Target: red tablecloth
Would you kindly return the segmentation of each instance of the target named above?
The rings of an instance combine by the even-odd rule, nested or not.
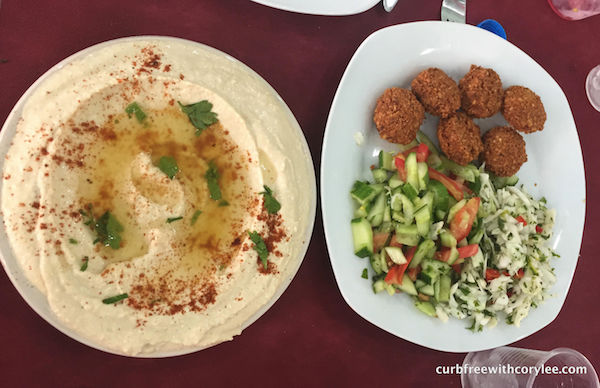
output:
[[[254,386],[412,386],[460,386],[459,376],[436,376],[435,366],[461,364],[464,354],[443,353],[420,347],[380,330],[354,313],[343,300],[337,288],[327,254],[319,208],[311,245],[297,276],[279,301],[265,315],[232,341],[194,354],[168,359],[133,359],[111,355],[86,347],[55,330],[31,310],[12,285],[4,272],[0,270],[0,387],[70,386],[232,386],[236,384]],[[263,76],[285,100],[297,118],[307,138],[318,172],[320,150],[327,116],[337,85],[352,54],[367,35],[385,26],[412,21],[439,19],[440,1],[400,1],[392,13],[386,13],[380,4],[363,14],[341,17],[327,17],[295,14],[265,7],[246,0],[211,0],[147,1],[3,0],[0,10],[0,123],[4,120],[23,92],[48,68],[72,53],[102,41],[133,35],[170,35],[205,43],[238,58]],[[548,349],[564,346],[582,351],[596,366],[600,366],[600,335],[597,327],[600,316],[598,308],[600,261],[595,256],[599,250],[600,216],[597,205],[600,177],[600,113],[592,108],[585,97],[584,82],[587,72],[600,62],[600,16],[572,23],[558,18],[544,0],[469,1],[468,23],[475,24],[489,17],[502,22],[510,40],[537,61],[556,79],[569,100],[582,144],[587,175],[587,217],[581,254],[571,289],[559,317],[543,330],[515,344],[521,347]]]

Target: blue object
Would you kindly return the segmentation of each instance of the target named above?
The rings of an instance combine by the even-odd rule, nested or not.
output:
[[[492,19],[486,19],[476,26],[491,32],[503,38],[503,39],[507,39],[507,36],[505,31],[501,24],[496,21]]]

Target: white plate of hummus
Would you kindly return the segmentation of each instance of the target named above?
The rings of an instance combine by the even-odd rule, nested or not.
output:
[[[486,31],[473,26],[441,22],[418,22],[388,27],[374,33],[361,44],[348,65],[335,96],[328,119],[322,152],[321,177],[321,192],[324,227],[330,258],[337,283],[346,302],[361,316],[375,325],[401,338],[432,349],[451,352],[479,351],[512,343],[542,329],[557,317],[566,298],[577,263],[584,225],[586,192],[583,161],[577,130],[566,98],[560,87],[542,67],[514,45]],[[518,327],[506,323],[501,318],[497,326],[475,333],[467,329],[471,321],[452,318],[446,322],[427,316],[414,308],[412,299],[400,293],[391,297],[385,293],[374,294],[371,279],[361,279],[361,273],[368,266],[368,260],[354,256],[350,223],[355,207],[349,193],[355,181],[372,179],[369,166],[377,164],[377,157],[381,149],[388,151],[398,150],[398,146],[381,139],[372,120],[377,98],[390,87],[410,88],[411,81],[422,71],[431,67],[441,68],[456,82],[469,71],[471,64],[494,69],[500,77],[504,88],[514,85],[524,85],[539,95],[545,107],[547,117],[543,131],[524,135],[528,159],[518,173],[519,181],[534,198],[546,197],[548,207],[556,209],[556,220],[550,246],[561,256],[551,260],[557,279],[550,291],[552,296],[531,311]],[[477,121],[482,133],[496,126],[507,125],[500,113],[490,118]],[[422,130],[432,139],[436,139],[437,117],[426,115]]]
[[[0,248],[3,265],[15,287],[38,314],[62,332],[91,347],[116,354],[141,357],[164,357],[190,353],[231,339],[257,319],[280,297],[298,270],[311,237],[316,206],[316,187],[314,169],[307,143],[292,113],[270,85],[243,63],[211,47],[181,39],[151,36],[117,39],[88,48],[55,65],[29,88],[10,114],[0,134],[3,177],[1,181],[2,221]]]

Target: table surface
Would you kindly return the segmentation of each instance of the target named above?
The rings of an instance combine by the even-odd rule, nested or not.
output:
[[[436,366],[461,364],[465,354],[447,353],[426,349],[391,335],[362,319],[344,302],[337,287],[327,253],[319,208],[313,236],[302,266],[288,289],[267,313],[235,339],[200,352],[168,359],[134,359],[107,354],[87,347],[60,333],[33,312],[13,287],[3,270],[0,274],[0,386],[126,386],[139,385],[163,387],[200,383],[206,386],[230,386],[239,382],[252,386],[324,386],[393,385],[461,386],[458,375],[436,375]],[[380,3],[362,14],[340,17],[305,15],[272,9],[246,0],[211,0],[147,1],[3,0],[0,9],[0,122],[4,121],[23,92],[50,67],[72,53],[102,41],[133,35],[170,35],[205,43],[238,58],[264,77],[284,99],[300,123],[309,144],[317,172],[326,119],[337,85],[352,54],[370,33],[389,25],[422,20],[439,20],[440,1],[400,1],[392,13],[386,13]],[[600,215],[595,201],[600,180],[600,137],[597,132],[600,115],[587,101],[583,84],[588,71],[600,62],[600,15],[574,23],[557,18],[545,0],[470,1],[467,22],[474,25],[489,17],[501,21],[511,41],[544,67],[563,89],[569,101],[579,133],[586,168],[587,212],[580,258],[569,294],[558,318],[542,330],[518,342],[514,346],[541,349],[571,347],[585,354],[598,369],[600,358],[600,336],[597,331],[600,262],[593,254],[599,250]]]

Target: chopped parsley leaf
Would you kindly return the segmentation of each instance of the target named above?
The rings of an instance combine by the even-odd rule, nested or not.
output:
[[[179,170],[177,163],[174,157],[170,156],[163,156],[159,159],[157,167],[164,173],[172,180],[178,172]]]
[[[202,213],[202,211],[200,210],[196,210],[192,216],[191,221],[191,225],[194,225],[196,222],[198,218]]]
[[[362,272],[362,273],[361,277],[365,279],[368,279],[368,272],[367,268],[364,268]]]
[[[106,298],[102,300],[102,303],[107,304],[113,304],[125,299],[128,298],[128,294],[127,293],[123,293],[115,296]]]
[[[264,186],[265,191],[260,193],[264,196],[264,205],[267,210],[269,214],[273,214],[277,213],[280,209],[281,208],[281,204],[274,198],[273,193],[273,192],[268,186],[264,185],[263,188]]]
[[[189,119],[192,124],[196,129],[195,135],[198,136],[201,134],[204,129],[218,121],[217,113],[213,112],[212,111],[213,104],[206,100],[195,103],[187,105],[180,104],[182,103],[178,101],[178,103],[182,111],[187,115]]]
[[[69,238],[69,243],[72,244],[78,244],[78,241],[77,240],[73,238]]]
[[[205,174],[205,176],[210,194],[211,199],[216,200],[221,200],[222,194],[220,188],[218,184],[219,173],[213,161],[210,161],[208,170]]]
[[[142,123],[147,116],[145,112],[141,109],[137,102],[133,102],[126,107],[125,111],[130,119],[134,114],[138,122]]]
[[[87,212],[81,208],[80,214],[88,219],[84,219],[84,224],[90,227],[91,230],[96,233],[96,238],[93,242],[93,244],[100,242],[105,246],[109,246],[113,249],[117,249],[120,248],[121,238],[120,234],[123,230],[123,226],[118,221],[109,211],[106,211],[100,218],[96,219],[93,214],[92,204],[87,206]]]
[[[167,218],[167,223],[171,223],[182,219],[184,218],[181,216],[177,216],[179,217],[175,217]]]
[[[80,271],[83,272],[87,270],[88,266],[89,258],[88,256],[84,256],[84,258],[82,260],[82,264],[80,268]]]
[[[224,200],[221,200],[218,204],[219,207],[223,207],[228,206],[230,205],[228,201]]]
[[[263,239],[256,231],[252,232],[248,232],[251,240],[254,244],[253,248],[258,254],[260,258],[265,270],[268,268],[268,262],[267,260],[269,252]]]

